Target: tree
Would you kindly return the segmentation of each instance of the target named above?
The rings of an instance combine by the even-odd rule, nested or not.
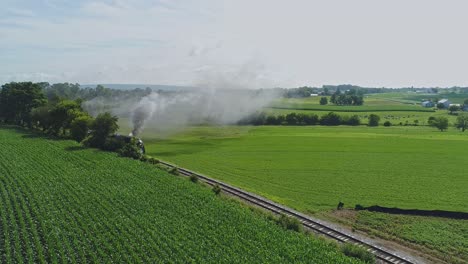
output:
[[[468,113],[460,113],[457,117],[457,119],[455,125],[457,128],[462,130],[463,133],[468,127]]]
[[[437,106],[438,109],[444,109],[445,107],[446,106],[442,103],[438,103]]]
[[[91,125],[93,121],[92,117],[86,114],[82,114],[84,115],[79,116],[72,121],[70,127],[70,134],[72,138],[78,142],[80,142],[84,139],[85,139],[88,134]]]
[[[296,125],[298,124],[297,120],[297,116],[296,113],[290,113],[286,115],[285,119],[287,124],[290,125]]]
[[[441,131],[443,131],[447,129],[448,127],[448,119],[446,117],[442,117],[438,116],[440,117],[436,117],[429,122],[430,125],[437,128]]]
[[[108,137],[116,132],[118,128],[118,123],[117,125],[118,117],[114,116],[107,112],[100,114],[92,121],[90,128],[91,129],[90,134],[88,138],[84,140],[83,144],[93,147],[101,148],[104,146],[105,142]]]
[[[29,82],[12,82],[3,85],[0,94],[0,112],[5,122],[10,123],[12,122],[19,125],[26,125],[31,126],[31,110],[45,104],[46,102],[41,86],[35,83]]]
[[[348,125],[352,126],[356,126],[360,125],[360,119],[358,115],[353,115],[349,117],[346,123]]]
[[[53,107],[50,112],[50,116],[51,126],[50,131],[52,134],[57,135],[62,131],[62,135],[66,135],[66,131],[70,128],[72,121],[79,116],[83,115],[83,112],[81,106],[78,102],[70,100],[63,100]]]
[[[335,126],[340,125],[342,121],[341,116],[333,112],[329,112],[328,114],[323,115],[320,119],[320,124],[322,125],[331,126]]]
[[[328,100],[327,97],[321,97],[320,101],[320,105],[327,105],[328,104]]]
[[[460,110],[460,107],[456,105],[450,105],[448,109],[450,112],[450,114],[454,114],[452,113]]]
[[[45,106],[41,106],[32,110],[31,113],[31,119],[33,127],[39,128],[44,132],[48,130],[51,126],[52,124],[50,115],[51,107],[47,105]]]
[[[428,125],[431,126],[432,126],[434,121],[435,121],[435,117],[431,116],[428,118]]]
[[[369,126],[377,126],[379,125],[380,117],[378,115],[374,114],[370,114],[368,118],[369,122],[368,123]]]

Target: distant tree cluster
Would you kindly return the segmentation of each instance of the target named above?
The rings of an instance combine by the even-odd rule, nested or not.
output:
[[[61,100],[67,99],[72,100],[81,99],[85,101],[100,97],[108,99],[113,98],[124,98],[143,97],[151,93],[153,91],[149,88],[144,89],[138,88],[131,90],[127,90],[113,89],[107,88],[101,85],[97,85],[95,88],[89,87],[82,87],[78,84],[66,83],[62,83],[50,84],[46,82],[37,83],[43,90],[45,95],[49,102],[56,103]]]
[[[357,105],[355,106],[363,105],[364,101],[363,96],[363,94],[357,90],[353,89],[352,90],[348,90],[343,93],[339,90],[336,91],[330,98],[330,102],[335,104],[338,105]]]

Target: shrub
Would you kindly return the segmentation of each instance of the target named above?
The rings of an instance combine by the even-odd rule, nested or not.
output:
[[[89,128],[92,122],[92,118],[90,116],[86,115],[82,115],[74,119],[71,123],[70,128],[70,132],[71,138],[79,142],[86,138],[87,134],[88,134]]]
[[[360,247],[356,245],[348,243],[346,243],[341,246],[341,251],[347,256],[353,257],[361,260],[367,263],[374,263],[376,262],[375,258],[373,254],[366,250],[366,248]]]
[[[298,125],[297,114],[295,113],[290,113],[288,114],[287,114],[285,118],[287,125]]]
[[[198,176],[194,174],[191,174],[190,178],[190,182],[191,180],[192,182],[197,183],[198,181]]]
[[[445,117],[439,116],[437,117],[436,117],[429,123],[431,127],[432,126],[437,128],[441,131],[443,131],[447,129],[449,124],[448,121],[449,120]]]
[[[148,162],[151,164],[157,164],[161,162],[159,160],[152,157],[150,157],[149,159],[148,157]]]
[[[125,143],[126,145],[125,141],[119,139],[115,137],[109,137],[105,139],[104,144],[100,147],[104,150],[109,151],[117,151],[117,152],[124,147]],[[131,142],[131,143],[135,145],[134,142]],[[128,144],[130,144],[129,142]]]
[[[356,204],[355,206],[355,210],[364,210],[365,209],[364,206],[360,205],[361,204]]]
[[[385,121],[383,125],[386,127],[390,127],[391,126],[391,122],[389,121]]]
[[[213,187],[213,189],[212,189],[215,194],[218,195],[221,191],[221,187],[217,184],[216,183]]]
[[[346,120],[346,124],[352,126],[356,126],[360,125],[360,119],[358,115],[353,115],[351,116]]]
[[[381,117],[375,114],[370,114],[368,120],[369,118],[369,126],[378,126],[379,124],[380,118]]]
[[[335,126],[340,125],[342,121],[341,116],[333,112],[329,112],[328,114],[323,115],[320,119],[320,124],[322,125],[331,126]]]
[[[278,220],[278,224],[283,227],[283,228],[300,232],[303,230],[303,227],[301,223],[298,219],[291,217],[288,216],[284,214],[281,214]]]
[[[170,168],[168,172],[171,174],[175,175],[179,175],[179,172],[177,167],[174,167]]]
[[[337,210],[342,210],[344,206],[344,203],[340,201],[337,206]]]
[[[328,104],[328,100],[327,97],[321,97],[320,101],[320,105],[327,105]]]
[[[130,143],[124,144],[124,146],[120,149],[118,150],[118,154],[123,157],[129,157],[135,159],[141,159],[142,155],[139,148],[134,144],[131,141]]]

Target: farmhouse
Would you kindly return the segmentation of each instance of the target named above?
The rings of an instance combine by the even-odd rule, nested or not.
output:
[[[451,102],[447,99],[442,99],[438,101],[438,104],[443,104],[444,106],[444,108],[448,108],[450,106]]]
[[[434,103],[431,101],[423,101],[421,104],[421,106],[429,108],[430,107],[434,107]]]

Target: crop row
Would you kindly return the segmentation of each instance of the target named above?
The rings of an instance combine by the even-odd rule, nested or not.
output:
[[[47,140],[40,138],[31,138],[10,130],[0,129],[0,242],[0,263],[35,263],[140,262],[213,263],[228,262],[232,263],[299,262],[354,262],[341,254],[331,245],[291,231],[284,230],[264,217],[234,203],[220,199],[207,189],[201,188],[182,178],[176,178],[140,162],[116,157],[112,154],[89,150],[74,150],[72,142]]]

